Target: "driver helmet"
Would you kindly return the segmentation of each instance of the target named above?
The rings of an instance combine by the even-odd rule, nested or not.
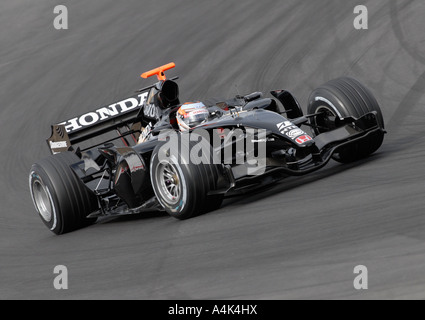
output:
[[[176,117],[179,128],[182,132],[193,128],[199,125],[204,121],[208,119],[209,115],[209,111],[208,111],[206,106],[201,102],[187,102],[180,107],[177,112]]]

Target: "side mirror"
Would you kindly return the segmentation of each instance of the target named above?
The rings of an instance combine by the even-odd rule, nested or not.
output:
[[[246,101],[244,102],[249,102],[257,99],[262,98],[263,94],[262,92],[255,92],[250,94],[249,94],[243,97],[243,99]]]

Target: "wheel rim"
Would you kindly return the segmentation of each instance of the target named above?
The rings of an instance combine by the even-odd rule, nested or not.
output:
[[[52,206],[48,192],[45,186],[39,181],[34,181],[33,186],[33,193],[34,199],[37,209],[39,213],[46,222],[50,222],[52,218]]]
[[[179,177],[176,168],[172,164],[168,163],[161,163],[157,165],[156,174],[156,184],[158,187],[159,192],[162,198],[168,203],[173,205],[178,203],[180,199],[181,195],[181,185]]]
[[[338,116],[337,116],[333,110],[325,106],[321,106],[317,108],[315,113],[321,113],[324,115],[317,116],[315,120],[315,125],[319,127],[315,127],[316,134],[318,134],[326,132],[337,128],[336,125],[336,120]]]

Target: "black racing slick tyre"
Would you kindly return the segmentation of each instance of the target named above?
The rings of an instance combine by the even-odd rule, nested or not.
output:
[[[54,233],[58,235],[70,232],[88,226],[97,220],[86,218],[89,214],[98,209],[98,205],[96,197],[91,191],[86,188],[70,167],[70,165],[75,163],[80,160],[73,152],[64,152],[58,154],[52,155],[40,161],[32,166],[29,177],[29,186],[32,199],[35,207],[44,224]]]
[[[223,200],[223,195],[207,195],[211,191],[217,190],[217,182],[221,173],[219,164],[213,160],[214,158],[213,151],[209,143],[204,141],[198,142],[188,141],[188,139],[183,139],[178,135],[177,144],[170,149],[166,144],[160,144],[154,150],[151,158],[150,171],[151,181],[156,197],[167,213],[171,216],[181,220],[187,219],[198,215],[218,209],[221,205]],[[209,150],[208,154],[201,153],[202,163],[193,163],[190,158],[190,153],[193,148],[197,148],[204,142],[204,150]],[[190,150],[186,153],[182,150]]]
[[[358,118],[370,112],[375,111],[377,115],[377,120],[380,127],[384,129],[384,121],[381,110],[376,99],[369,89],[353,78],[346,77],[342,77],[330,81],[316,89],[312,92],[309,98],[308,109],[308,114],[316,114],[320,113],[320,115],[311,118],[311,122],[313,129],[315,135],[331,130],[336,129],[336,123],[335,119],[339,118],[352,117]],[[334,160],[344,163],[352,162],[368,156],[378,150],[383,143],[384,135],[384,131],[382,131],[369,135],[368,138],[356,143],[352,143],[337,150],[333,157]]]

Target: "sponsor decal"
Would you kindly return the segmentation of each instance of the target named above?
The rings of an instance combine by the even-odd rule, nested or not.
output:
[[[135,166],[134,166],[130,169],[132,173],[133,172],[140,170],[145,169],[144,165],[142,163],[141,165]]]
[[[296,139],[296,141],[298,144],[302,144],[308,141],[313,140],[312,137],[311,137],[308,135],[304,135],[299,137]]]
[[[287,129],[293,126],[295,126],[291,123],[293,122],[287,121],[283,121],[285,122],[282,122],[278,124],[277,123],[277,127],[281,133],[286,134]]]
[[[302,130],[298,128],[296,129],[294,129],[288,132],[287,135],[289,137],[292,139],[293,139],[299,136],[304,135],[305,135],[305,132]]]
[[[69,147],[67,146],[67,142],[66,141],[62,141],[56,142],[50,141],[50,147],[53,149],[65,148]]]
[[[201,114],[209,113],[208,112],[208,111],[204,109],[196,109],[190,112],[194,115]]]
[[[88,126],[91,126],[97,123],[117,116],[128,112],[144,105],[148,94],[147,92],[141,94],[136,97],[130,98],[124,100],[82,115],[64,122],[60,123],[60,125],[64,125],[67,133],[71,133],[78,130]],[[155,116],[157,111],[155,105],[149,105],[144,107],[144,111],[145,115],[151,115]]]
[[[150,122],[143,130],[140,135],[138,142],[138,144],[142,143],[146,141],[149,135],[152,130],[152,122]]]
[[[148,104],[150,105],[145,105],[143,108],[143,113],[145,117],[152,119],[159,119],[160,116],[158,108],[153,104]]]
[[[288,137],[293,140],[297,140],[295,141],[300,144],[302,144],[303,143],[299,143],[297,138],[300,137],[309,137],[304,131],[297,126],[292,123],[293,122],[288,121],[284,121],[284,122],[277,124],[277,126],[280,132]],[[312,140],[311,136],[309,140]]]

